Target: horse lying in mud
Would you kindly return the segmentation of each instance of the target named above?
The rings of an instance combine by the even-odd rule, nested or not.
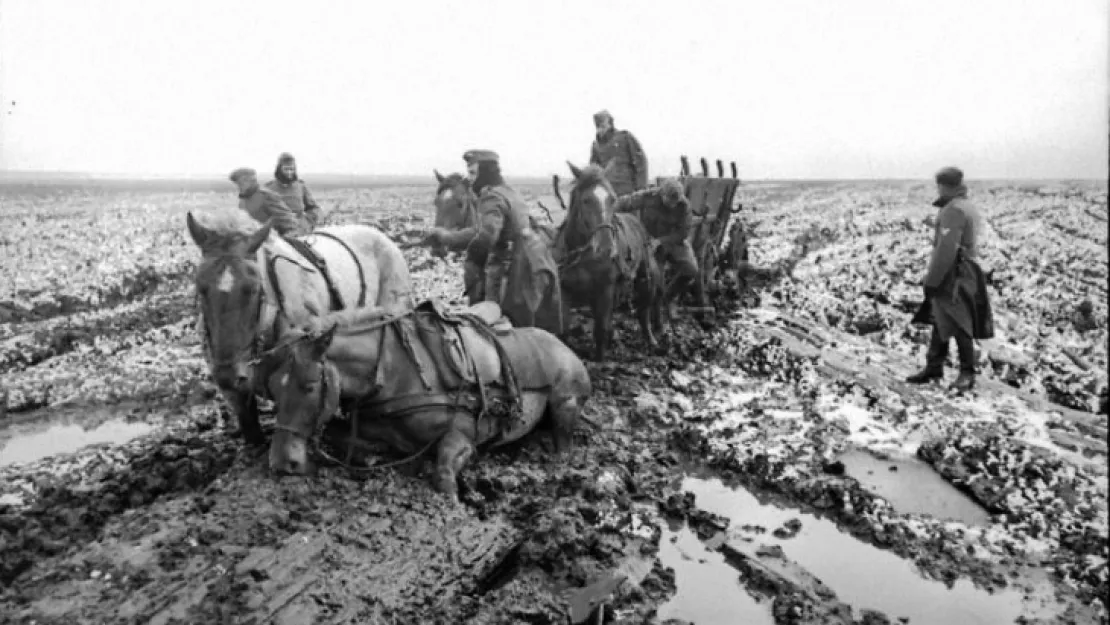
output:
[[[566,218],[559,230],[555,242],[559,264],[560,280],[565,299],[575,303],[588,303],[591,309],[594,322],[595,360],[603,361],[612,336],[612,318],[618,295],[631,281],[638,318],[644,338],[652,350],[659,348],[655,332],[662,333],[661,307],[663,276],[654,254],[654,242],[639,219],[635,215],[615,212],[614,205],[617,196],[601,168],[595,165],[580,169],[568,162],[574,178]]]
[[[345,326],[335,325],[318,336],[306,333],[267,355],[275,361],[269,383],[279,406],[269,460],[271,469],[278,474],[306,474],[309,470],[307,444],[342,405],[352,419],[352,431],[359,439],[382,441],[403,453],[423,452],[437,446],[436,489],[457,498],[457,474],[473,456],[477,445],[499,446],[519,439],[536,429],[546,416],[551,422],[556,454],[571,448],[573,430],[592,389],[587,369],[575,353],[552,334],[539,328],[515,328],[509,325],[498,306],[490,301],[455,312],[440,311],[434,302],[426,302],[406,314],[387,314]]]
[[[322,227],[296,244],[309,246],[326,264],[326,274],[299,252],[294,245],[273,231],[269,224],[262,226],[239,211],[227,211],[209,217],[210,225],[201,225],[190,212],[186,217],[189,234],[202,253],[194,279],[200,306],[200,322],[212,376],[237,417],[239,427],[246,441],[256,445],[264,440],[258,417],[257,395],[266,393],[265,371],[255,370],[257,356],[279,342],[292,325],[337,308],[347,310],[371,307],[400,311],[412,309],[412,285],[409,270],[401,250],[387,235],[372,226],[351,224]]]

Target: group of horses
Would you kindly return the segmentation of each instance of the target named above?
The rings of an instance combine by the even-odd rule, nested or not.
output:
[[[238,211],[226,211],[201,220],[187,214],[188,233],[202,253],[195,278],[202,333],[211,374],[235,416],[240,433],[249,444],[264,444],[258,398],[274,401],[276,422],[268,462],[275,473],[310,474],[309,449],[341,409],[350,416],[353,437],[383,442],[404,453],[420,455],[436,446],[435,488],[457,498],[456,476],[480,444],[495,446],[515,441],[545,423],[550,427],[557,454],[571,447],[572,433],[593,387],[583,362],[561,339],[543,328],[513,326],[495,303],[485,303],[462,310],[443,310],[433,301],[416,302],[408,267],[399,245],[374,226],[350,224],[321,227],[303,239],[324,263],[310,262],[267,224],[261,226]],[[636,216],[614,213],[615,193],[601,168],[569,165],[574,178],[566,220],[558,227],[539,228],[557,254],[562,288],[572,302],[588,303],[594,312],[595,355],[602,359],[610,339],[613,307],[626,283],[635,289],[641,327],[649,345],[658,344],[653,331],[661,331],[660,302],[662,275],[654,258],[652,240]],[[458,202],[456,214],[474,213],[475,196],[463,177],[437,175],[436,215],[449,215],[445,202]],[[466,224],[442,222],[441,227],[462,227]]]

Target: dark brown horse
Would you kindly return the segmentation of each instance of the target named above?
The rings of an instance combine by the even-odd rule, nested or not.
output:
[[[434,172],[438,184],[435,195],[434,204],[436,209],[434,226],[453,232],[470,231],[471,237],[452,237],[454,243],[438,243],[432,246],[431,254],[442,257],[448,252],[457,252],[465,250],[478,226],[477,199],[466,176],[455,172],[445,177],[437,171]]]
[[[632,214],[618,214],[614,212],[615,193],[600,167],[593,165],[581,169],[568,162],[568,166],[575,179],[565,220],[560,229],[555,244],[558,251],[560,279],[565,298],[577,304],[589,304],[594,320],[595,360],[603,361],[612,336],[612,317],[618,294],[630,283],[634,293],[634,303],[644,338],[653,351],[659,346],[654,332],[662,332],[661,309],[662,275],[654,256],[652,239],[641,222]]]
[[[308,474],[307,443],[342,404],[357,415],[357,437],[386,443],[406,454],[438,446],[436,488],[454,496],[457,474],[475,452],[475,445],[487,443],[494,447],[520,439],[535,429],[545,415],[552,421],[556,451],[568,450],[580,411],[591,392],[590,378],[581,360],[555,336],[540,328],[511,328],[495,303],[487,302],[447,316],[427,302],[408,314],[383,316],[342,326],[336,324],[320,335],[305,334],[267,356],[278,361],[269,380],[278,408],[269,464],[275,473]],[[491,414],[507,400],[518,407],[512,419]]]

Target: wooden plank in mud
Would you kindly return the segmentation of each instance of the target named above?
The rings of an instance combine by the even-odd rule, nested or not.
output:
[[[855,623],[850,606],[840,601],[834,591],[803,567],[785,557],[781,547],[774,545],[765,545],[734,538],[723,542],[718,548],[728,563],[743,573],[743,583],[754,592],[775,595],[791,594],[802,595],[813,608],[815,618],[806,622],[818,622],[830,625],[850,625]]]

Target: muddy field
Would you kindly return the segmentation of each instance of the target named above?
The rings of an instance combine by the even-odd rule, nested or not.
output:
[[[462,504],[450,504],[430,489],[420,467],[358,474],[323,465],[314,478],[273,478],[263,450],[230,439],[194,333],[191,276],[198,254],[185,233],[185,211],[230,206],[229,193],[22,188],[5,190],[0,221],[0,407],[0,623],[914,623],[1107,623],[1107,188],[1080,184],[980,185],[971,190],[992,225],[985,251],[999,333],[981,346],[980,387],[969,397],[950,396],[943,387],[911,388],[899,381],[922,363],[928,332],[908,325],[931,238],[931,185],[848,183],[742,186],[753,272],[743,284],[721,284],[715,323],[678,322],[665,356],[646,356],[630,316],[618,317],[620,347],[608,363],[589,363],[595,390],[570,458],[555,462],[542,432],[509,449],[480,455],[463,476]],[[432,186],[318,191],[331,223],[370,222],[407,242],[431,223]],[[409,248],[407,255],[420,296],[460,300],[462,264]],[[584,321],[571,344],[585,355],[590,345]],[[524,188],[529,199],[547,190]]]

